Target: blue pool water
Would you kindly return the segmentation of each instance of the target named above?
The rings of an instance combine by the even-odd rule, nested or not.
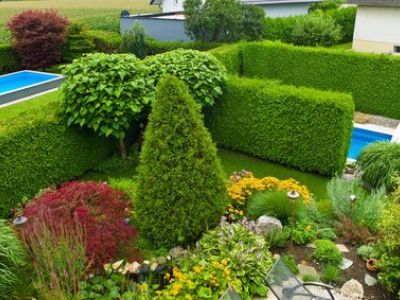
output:
[[[348,158],[354,159],[358,159],[357,158],[360,153],[368,144],[379,141],[390,141],[392,137],[392,135],[377,132],[359,128],[355,127],[353,131],[350,149],[348,156]]]
[[[42,83],[59,77],[59,75],[50,74],[46,73],[41,73],[29,71],[23,71],[14,73],[0,76],[0,94],[10,92],[17,89],[26,87],[28,86]]]

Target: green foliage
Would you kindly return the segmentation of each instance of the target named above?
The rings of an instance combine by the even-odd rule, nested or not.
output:
[[[125,193],[132,202],[136,201],[135,200],[137,190],[137,186],[136,182],[131,179],[127,178],[110,178],[108,184],[113,188],[121,191]]]
[[[162,41],[150,38],[151,37],[146,37],[147,51],[147,55],[153,55],[168,52],[173,50],[182,49],[189,49],[201,51],[206,51],[221,46],[221,43],[214,42],[194,41]]]
[[[358,255],[362,257],[363,260],[367,260],[373,258],[373,259],[377,259],[381,256],[379,248],[377,245],[370,244],[368,245],[363,245],[359,247],[358,247],[356,251]]]
[[[341,275],[341,270],[339,267],[331,265],[326,265],[328,266],[325,266],[320,276],[321,276],[322,281],[326,282],[327,283],[334,283],[338,281],[340,279]]]
[[[83,175],[112,153],[112,145],[103,139],[96,138],[86,131],[73,128],[68,128],[56,117],[57,103],[44,103],[47,98],[55,99],[57,94],[53,93],[34,100],[35,107],[29,103],[23,103],[1,109],[3,114],[0,118],[0,177],[8,179],[0,181],[0,216],[7,217],[10,213],[10,209],[15,206],[24,196],[31,197],[37,193],[41,188],[45,188],[52,184],[57,184]]]
[[[337,26],[333,18],[327,15],[320,13],[314,13],[298,19],[294,25],[292,33],[292,40],[295,45],[310,46],[331,46],[337,44],[340,39],[341,41],[341,28]]]
[[[341,172],[345,163],[349,146],[353,115],[353,104],[350,96],[341,94],[283,85],[270,81],[232,77],[227,81],[223,96],[207,115],[207,124],[214,138],[219,145],[235,150],[239,150],[253,155],[308,171],[312,171],[327,175],[332,175],[336,172]]]
[[[133,121],[137,121],[143,110],[153,100],[153,81],[146,76],[147,69],[134,55],[124,54],[108,54],[97,53],[87,55],[75,61],[63,70],[66,80],[61,88],[63,92],[63,100],[61,110],[68,125],[77,125],[91,129],[100,136],[112,136],[121,139],[125,137],[126,132]]]
[[[271,216],[277,218],[284,224],[288,224],[293,210],[293,203],[289,199],[286,191],[272,190],[262,192],[258,192],[251,196],[246,203],[246,212],[250,218],[255,219],[263,215]]]
[[[377,229],[377,225],[387,202],[384,189],[375,190],[369,193],[363,189],[360,181],[356,180],[349,181],[338,177],[334,178],[328,183],[327,188],[328,196],[332,203],[332,207],[334,214],[338,220],[343,221],[344,218],[349,218],[354,224],[366,226],[374,233]],[[354,204],[350,199],[350,195],[356,195],[356,200]]]
[[[0,43],[0,75],[4,73],[8,73],[11,72],[16,71],[22,68],[21,64],[16,52],[13,49],[10,45],[1,45]]]
[[[335,266],[339,266],[343,259],[343,254],[341,253],[333,242],[329,240],[315,240],[314,244],[316,248],[312,255],[312,256],[316,261],[330,265]]]
[[[281,248],[285,247],[288,243],[290,239],[290,231],[288,230],[273,229],[268,232],[264,237],[268,244],[270,248],[270,249]]]
[[[112,174],[119,173],[123,174],[129,172],[130,169],[132,169],[136,168],[137,164],[137,160],[131,157],[127,157],[126,159],[122,159],[122,158],[118,156],[114,156],[102,162],[97,166],[94,169],[95,172],[97,172],[105,174]]]
[[[344,3],[346,1],[344,0],[324,0],[321,2],[313,3],[310,5],[309,12],[318,11],[316,10],[326,11],[331,10],[335,10],[339,9],[340,5]]]
[[[357,163],[362,172],[361,178],[367,186],[374,189],[384,187],[389,191],[393,191],[396,185],[395,177],[400,171],[400,144],[389,142],[377,142],[369,145],[363,149],[358,158]]]
[[[89,35],[87,29],[83,23],[70,23],[67,28],[67,38],[62,48],[63,61],[70,62],[77,58],[81,57],[85,53],[95,52],[95,46],[93,38]]]
[[[120,46],[121,52],[128,53],[133,53],[139,58],[143,59],[146,55],[147,51],[147,45],[145,39],[144,27],[140,22],[136,21],[130,29],[126,30],[122,38],[121,44]]]
[[[296,223],[294,227],[292,226],[288,227],[291,233],[291,237],[293,242],[298,245],[304,245],[311,242],[315,240],[317,236],[317,226],[313,222],[305,220],[300,221]]]
[[[324,227],[326,228],[322,228],[318,229],[317,236],[320,239],[325,239],[332,240],[332,241],[336,240],[337,236],[334,229],[333,229],[329,227]]]
[[[197,238],[208,228],[216,225],[225,207],[225,192],[224,177],[220,163],[217,157],[216,148],[212,142],[210,135],[204,126],[199,107],[188,94],[188,90],[182,82],[171,76],[167,76],[158,84],[156,97],[145,133],[138,172],[138,196],[135,209],[138,230],[156,245],[173,246],[193,241]]]
[[[380,232],[382,236],[383,254],[379,262],[379,266],[381,270],[379,277],[380,282],[392,293],[400,293],[400,221],[399,223],[400,215],[400,202],[395,202],[390,204],[384,212],[379,226]]]
[[[241,58],[240,47],[237,45],[226,45],[211,50],[210,53],[220,61],[225,67],[228,72],[228,73],[235,74],[241,74],[242,72],[242,62]]]
[[[294,255],[286,254],[282,256],[282,260],[290,270],[292,273],[296,275],[299,274],[299,270],[297,266],[297,263],[296,258]]]
[[[21,280],[22,273],[21,271],[26,268],[27,262],[27,257],[24,249],[22,244],[17,237],[14,232],[11,226],[9,226],[5,220],[0,220],[0,264],[1,268],[0,275],[0,299],[5,300],[10,298],[14,288]]]
[[[319,282],[320,280],[318,276],[313,274],[304,274],[301,279],[302,279],[303,282]]]
[[[199,103],[203,106],[209,105],[213,105],[215,101],[222,95],[222,87],[225,83],[226,75],[225,69],[222,65],[216,58],[209,54],[193,50],[184,50],[182,49],[149,57],[144,62],[149,69],[148,76],[153,79],[155,84],[165,75],[168,74],[175,76],[184,82],[189,88],[191,96]]]
[[[82,21],[87,25],[89,29],[96,30],[111,32],[118,34],[120,33],[120,23],[119,16],[118,16],[113,13],[113,14],[108,16],[102,15],[93,16],[85,18]]]
[[[337,25],[341,28],[341,33],[342,37],[339,43],[343,43],[352,42],[354,33],[355,21],[357,12],[357,8],[355,7],[345,7],[347,8],[343,8],[335,10],[330,10],[326,12],[327,15],[332,17]]]
[[[288,43],[292,43],[292,34],[294,26],[298,20],[302,17],[296,16],[290,16],[286,17],[278,17],[276,18],[266,17],[264,21],[265,30],[264,31],[263,39],[283,42]]]
[[[248,40],[258,40],[262,37],[264,29],[263,21],[265,14],[262,8],[251,5],[245,5],[236,0],[206,0],[205,2],[198,0],[189,0],[184,2],[184,11],[186,19],[185,25],[186,33],[195,40],[221,42],[233,42],[241,39]]]
[[[117,53],[119,50],[120,45],[121,41],[121,36],[118,34],[114,32],[105,31],[99,30],[89,30],[88,33],[93,39],[95,46],[96,50],[100,52],[109,53]]]
[[[400,61],[399,57],[351,52],[321,48],[300,47],[274,42],[260,42],[246,43],[241,46],[241,53],[243,57],[243,76],[276,79],[286,84],[312,87],[317,89],[347,92],[352,94],[358,111],[396,118],[400,118],[400,103],[397,99],[397,95],[400,85]]]

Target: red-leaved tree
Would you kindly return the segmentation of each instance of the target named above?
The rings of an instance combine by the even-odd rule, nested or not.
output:
[[[73,228],[74,223],[82,227],[85,234],[86,259],[92,269],[102,269],[103,264],[111,262],[116,259],[118,254],[123,251],[132,246],[136,235],[136,229],[125,223],[125,219],[128,215],[129,203],[125,195],[121,192],[115,190],[105,183],[89,182],[75,182],[64,183],[58,190],[49,190],[33,199],[31,203],[28,204],[23,213],[28,219],[28,223],[24,226],[22,234],[29,240],[29,236],[35,233],[35,228],[43,223],[43,220],[50,220],[46,225],[50,231],[57,231],[60,227]]]
[[[36,10],[28,10],[13,17],[7,24],[12,36],[13,44],[23,63],[24,67],[33,69],[49,67],[61,61],[62,56],[61,51],[61,47],[66,38],[66,27],[68,24],[68,20],[53,10],[40,11]]]

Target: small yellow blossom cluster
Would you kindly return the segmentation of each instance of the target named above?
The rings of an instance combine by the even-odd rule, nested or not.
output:
[[[231,199],[235,200],[239,205],[244,205],[247,198],[249,196],[255,191],[263,191],[273,189],[282,190],[286,190],[288,191],[293,190],[298,192],[302,198],[304,204],[310,204],[312,195],[306,186],[302,185],[298,182],[293,179],[280,180],[274,177],[270,177],[258,178],[254,177],[249,171],[246,175],[242,177],[238,180],[232,180],[228,187],[228,193]]]

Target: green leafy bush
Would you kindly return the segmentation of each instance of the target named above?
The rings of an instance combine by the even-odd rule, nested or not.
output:
[[[299,274],[299,270],[297,264],[296,257],[293,255],[287,254],[282,256],[282,260],[291,271],[292,273],[296,275]]]
[[[93,38],[89,35],[87,29],[83,23],[70,23],[67,28],[67,38],[62,48],[63,61],[70,62],[77,58],[81,57],[85,53],[95,52],[95,46]]]
[[[132,202],[134,203],[136,195],[137,189],[137,184],[134,180],[127,178],[110,178],[108,184],[113,188],[121,191],[125,193]]]
[[[331,16],[334,20],[337,25],[341,28],[341,37],[342,35],[340,42],[343,43],[352,42],[354,33],[355,21],[357,12],[357,8],[355,7],[345,7],[347,8],[342,8],[335,10],[330,10],[326,12],[326,15]]]
[[[331,265],[326,265],[328,266],[325,266],[321,274],[321,277],[322,281],[329,283],[334,283],[338,281],[340,279],[341,275],[341,270],[339,267]]]
[[[8,179],[0,181],[0,216],[7,217],[10,213],[10,209],[16,206],[24,196],[31,197],[37,193],[40,189],[45,188],[52,184],[57,184],[81,176],[89,170],[93,168],[101,161],[110,156],[113,150],[112,144],[101,138],[96,138],[87,131],[74,128],[67,128],[59,119],[56,114],[58,105],[55,101],[58,94],[48,94],[43,99],[35,99],[35,108],[31,107],[29,101],[2,109],[0,113],[0,177]],[[52,97],[52,101],[44,101]]]
[[[400,144],[389,142],[376,142],[365,147],[358,157],[357,164],[360,168],[362,172],[361,178],[366,185],[371,188],[376,189],[384,186],[389,191],[393,191],[396,185],[395,177],[400,171]]]
[[[156,245],[173,246],[193,241],[197,238],[208,228],[216,225],[225,208],[225,188],[222,169],[216,153],[216,149],[207,130],[204,126],[200,112],[200,106],[188,95],[188,90],[182,82],[171,76],[167,76],[158,84],[156,97],[145,133],[138,171],[138,195],[135,207],[136,223],[139,231]]]
[[[331,46],[336,44],[341,38],[341,28],[337,26],[333,18],[322,13],[314,13],[298,19],[294,25],[292,33],[292,39],[293,43],[297,45],[308,46]]]
[[[323,1],[315,3],[313,3],[310,5],[309,12],[318,11],[316,10],[326,11],[331,10],[335,10],[339,9],[340,5],[344,3],[346,1],[344,0],[323,0]]]
[[[97,30],[89,30],[88,33],[90,37],[92,37],[97,51],[107,53],[117,53],[119,50],[120,44],[122,39],[120,35],[116,33],[107,31]]]
[[[379,277],[380,282],[392,293],[400,293],[400,221],[399,223],[400,215],[400,198],[394,198],[392,203],[391,203],[384,212],[379,227],[382,238],[383,254],[379,261],[380,272]]]
[[[155,84],[166,74],[175,76],[184,82],[189,88],[190,94],[196,101],[202,105],[213,105],[215,101],[222,95],[222,90],[226,77],[226,73],[225,69],[219,61],[210,54],[192,50],[177,50],[174,51],[149,57],[143,62],[148,66],[149,70],[148,76],[153,79]]]
[[[126,149],[123,141],[131,123],[138,120],[144,108],[148,107],[154,96],[152,79],[147,76],[147,68],[134,55],[124,54],[109,54],[98,53],[85,55],[64,68],[63,73],[67,78],[62,86],[63,98],[61,110],[68,125],[77,125],[91,129],[100,136],[111,136],[120,140],[120,149],[123,157],[126,158]]]
[[[396,118],[400,118],[400,103],[397,98],[400,82],[400,58],[393,56],[349,52],[322,48],[300,47],[274,42],[265,41],[242,44],[241,49],[242,60],[243,75],[249,77],[265,78],[279,80],[286,84],[310,87],[318,89],[340,91],[352,94],[358,111]]]
[[[121,52],[127,53],[131,53],[135,54],[139,58],[143,59],[146,55],[147,51],[147,45],[145,39],[144,27],[140,22],[136,21],[131,28],[126,31],[122,37],[121,45],[120,46]]]
[[[300,17],[298,16],[290,16],[288,17],[278,17],[276,18],[266,17],[264,21],[265,31],[264,29],[263,39],[275,41],[279,41],[287,43],[292,43],[292,36],[293,28],[296,23]]]
[[[317,229],[318,229],[316,224],[310,221],[305,220],[301,220],[303,221],[298,222],[293,226],[286,227],[290,230],[291,234],[291,238],[294,243],[298,245],[304,245],[311,242],[315,240],[317,236]]]
[[[17,55],[17,54],[10,45],[1,45],[0,43],[0,75],[4,73],[7,73],[11,72],[16,71],[22,68],[21,63]]]
[[[334,214],[338,220],[343,221],[344,218],[348,218],[355,224],[366,226],[374,233],[377,229],[377,225],[387,202],[384,189],[380,189],[369,193],[364,190],[359,180],[354,180],[350,181],[337,177],[328,182],[327,189],[328,196],[332,203],[332,209]],[[357,196],[354,203],[349,199],[351,195]]]
[[[316,261],[327,264],[328,265],[337,266],[341,263],[343,259],[343,254],[337,249],[336,244],[329,240],[315,240],[314,244],[316,248],[312,255],[312,256]]]
[[[261,40],[263,36],[265,28],[264,23],[265,13],[264,8],[256,5],[242,5],[241,9],[243,14],[241,23],[242,31],[242,40]]]
[[[285,247],[289,242],[290,238],[290,231],[288,230],[274,229],[268,232],[264,237],[268,244],[269,245],[270,249],[281,248]]]
[[[153,55],[168,52],[173,50],[182,49],[189,49],[201,51],[206,51],[211,49],[216,48],[223,44],[215,42],[193,41],[162,41],[153,39],[147,36],[146,38],[147,50],[147,55]]]
[[[232,77],[227,82],[222,97],[207,114],[207,124],[216,142],[220,145],[231,149],[238,150],[273,161],[299,168],[303,170],[312,171],[327,175],[332,175],[336,172],[341,172],[345,163],[349,146],[353,115],[353,105],[350,95],[318,91],[306,88],[297,88],[263,80]]]
[[[27,256],[24,249],[22,243],[18,239],[13,230],[7,223],[8,222],[4,220],[0,220],[0,264],[1,268],[0,275],[0,299],[5,300],[10,298],[14,288],[21,281],[22,271],[26,268],[27,264]]]
[[[332,240],[332,241],[336,240],[337,236],[334,229],[329,227],[324,227],[326,228],[322,228],[318,229],[317,233],[317,237],[321,239],[325,239]]]

